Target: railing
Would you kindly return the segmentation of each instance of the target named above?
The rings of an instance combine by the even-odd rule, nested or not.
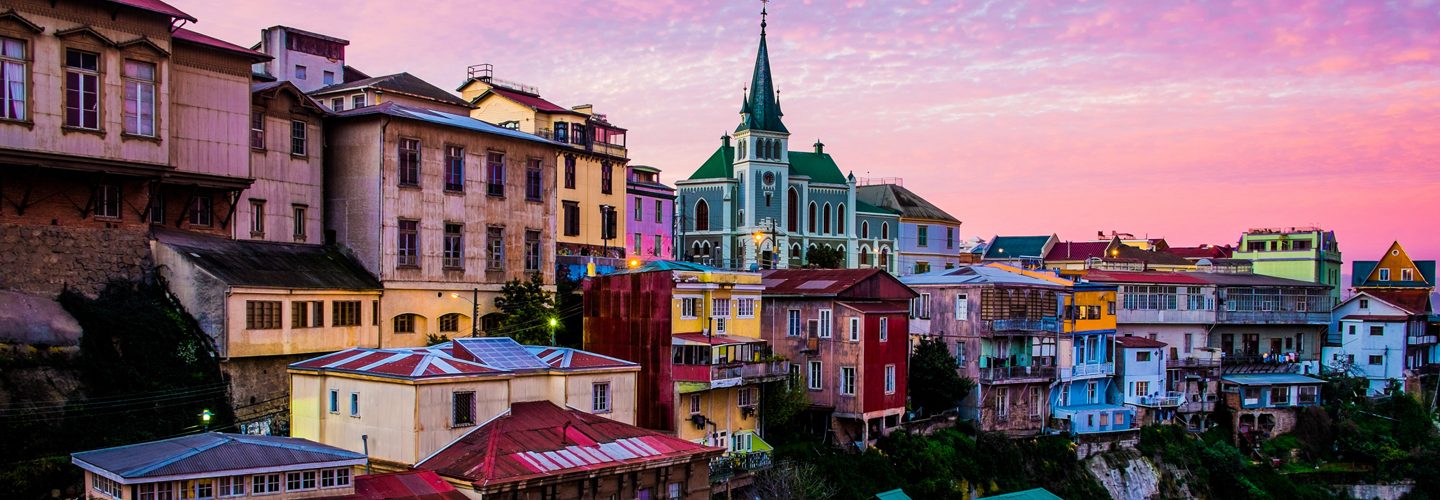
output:
[[[1163,394],[1158,394],[1139,397],[1140,404],[1148,406],[1178,406],[1185,402],[1186,398],[1183,392],[1170,391]]]
[[[1212,368],[1220,366],[1221,362],[1220,357],[1184,357],[1182,358],[1173,358],[1167,359],[1166,364],[1167,368]]]
[[[990,329],[994,332],[1018,331],[1029,332],[1059,332],[1061,322],[1054,318],[1047,318],[1043,319],[998,319],[989,321]]]
[[[1205,413],[1214,412],[1216,401],[1212,400],[1208,401],[1191,401],[1187,400],[1180,403],[1178,411],[1182,413]]]
[[[1063,378],[1072,378],[1092,376],[1106,376],[1114,374],[1114,364],[1109,362],[1104,363],[1082,364],[1077,364],[1070,368],[1062,369],[1060,372]]]
[[[1055,366],[1009,366],[1007,367],[985,367],[979,369],[979,380],[987,382],[1018,381],[1032,379],[1052,379],[1056,373]]]
[[[1163,309],[1156,310],[1150,309],[1122,309],[1117,312],[1117,321],[1121,323],[1144,323],[1148,324],[1161,323],[1208,324],[1215,322],[1216,312],[1211,310]]]
[[[1425,336],[1407,336],[1407,345],[1420,345],[1437,343],[1437,335],[1427,335]]]
[[[788,371],[784,361],[764,361],[760,362],[744,363],[741,367],[741,375],[744,380],[766,380],[779,379],[788,376]]]
[[[770,451],[736,451],[713,459],[709,462],[711,482],[718,482],[727,480],[738,474],[768,469],[773,465]]]
[[[1328,324],[1330,320],[1329,312],[1287,311],[1265,311],[1261,310],[1239,311],[1220,310],[1218,314],[1217,322],[1224,324],[1302,324],[1321,325]]]

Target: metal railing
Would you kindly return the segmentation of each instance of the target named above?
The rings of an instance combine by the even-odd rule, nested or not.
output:
[[[1064,378],[1072,378],[1090,376],[1106,376],[1114,374],[1114,364],[1109,361],[1104,363],[1078,364],[1070,368],[1062,369],[1060,372]]]
[[[1420,345],[1437,343],[1437,335],[1425,335],[1423,336],[1407,336],[1407,345]]]
[[[1201,357],[1185,357],[1181,358],[1171,358],[1167,359],[1166,364],[1167,368],[1212,368],[1220,366],[1221,362],[1220,357],[1211,357],[1207,358]]]
[[[1052,366],[1006,366],[1002,367],[980,367],[978,377],[981,381],[990,382],[1015,381],[1033,379],[1049,379],[1055,377],[1056,369]]]
[[[773,465],[770,451],[737,451],[728,453],[720,457],[712,459],[709,464],[711,481],[716,482],[727,480],[738,474],[768,469]]]
[[[764,361],[745,363],[741,366],[741,377],[747,380],[763,380],[778,379],[788,376],[788,371],[784,361]]]
[[[1186,397],[1184,393],[1175,391],[1171,391],[1161,394],[1157,394],[1139,397],[1140,404],[1150,406],[1179,406],[1186,401]]]
[[[1231,311],[1223,309],[1217,313],[1217,322],[1224,324],[1304,324],[1319,325],[1328,324],[1330,320],[1329,312],[1286,311],[1272,310],[1274,311],[1252,310]]]
[[[1043,319],[998,319],[989,321],[990,329],[994,332],[1020,331],[1029,332],[1048,332],[1052,333],[1059,332],[1061,323],[1057,318],[1045,318]]]

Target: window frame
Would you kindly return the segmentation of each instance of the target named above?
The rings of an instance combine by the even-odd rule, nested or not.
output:
[[[309,138],[308,129],[308,124],[305,120],[291,119],[290,130],[290,155],[297,157],[308,157],[308,142]]]
[[[450,428],[472,427],[478,424],[477,411],[477,399],[475,391],[454,391],[452,394]],[[461,409],[462,397],[467,396],[469,398],[465,416],[468,420],[462,421]]]
[[[422,145],[420,140],[416,138],[402,137],[396,141],[396,149],[397,155],[396,159],[397,173],[396,182],[399,187],[419,187],[421,180]]]
[[[505,197],[505,152],[491,150],[486,152],[486,192],[487,196],[501,198]]]
[[[33,39],[26,37],[11,36],[7,35],[0,35],[0,74],[5,75],[0,81],[0,120],[26,123],[30,123],[30,115],[32,110],[30,104],[33,91],[33,86],[31,80],[31,55],[33,51]],[[12,41],[20,46],[20,55],[5,55],[4,48],[6,41]],[[21,94],[17,99],[10,91],[10,83],[18,83],[21,88]],[[17,79],[5,69],[13,66],[18,66],[20,71]],[[11,110],[18,108],[12,117]]]
[[[250,199],[251,221],[250,233],[252,237],[264,237],[265,233],[265,207],[266,201],[261,199]]]
[[[444,149],[444,176],[443,183],[445,192],[460,193],[465,192],[465,147],[452,144],[445,144]]]
[[[604,414],[611,413],[613,410],[611,387],[609,381],[597,382],[592,383],[592,414]]]
[[[403,219],[397,219],[396,232],[395,254],[396,258],[395,263],[397,268],[420,268],[421,241],[420,234],[421,230],[419,221],[414,219]]]
[[[122,135],[134,137],[157,138],[160,120],[156,98],[159,81],[160,70],[158,62],[132,58],[123,58],[121,62],[122,100]],[[131,63],[141,66],[148,66],[151,74],[148,80],[130,73]],[[142,125],[148,107],[149,127],[148,134]],[[135,113],[131,113],[128,108],[132,98],[132,90],[134,94]],[[133,130],[131,122],[132,116],[135,121]]]
[[[103,56],[100,52],[67,46],[63,48],[62,71],[62,97],[65,111],[62,120],[64,127],[78,130],[95,131],[103,131],[102,107],[100,104],[103,99],[103,77],[104,73]],[[95,68],[70,65],[70,52],[85,55],[89,55],[95,57]],[[77,88],[71,88],[71,73],[75,75]],[[94,120],[93,126],[87,126],[87,116]],[[71,109],[75,110],[75,122],[71,122]],[[85,89],[87,80],[93,85],[92,89]],[[78,102],[72,102],[72,97],[78,98]],[[89,100],[85,99],[89,94]]]
[[[823,390],[823,362],[816,360],[810,360],[807,366],[807,390],[814,391],[818,391]]]
[[[544,191],[543,163],[541,159],[534,158],[527,159],[526,173],[525,196],[527,201],[532,201],[536,202],[543,201]]]
[[[854,366],[842,366],[839,371],[839,380],[838,393],[842,396],[848,396],[852,397],[856,395],[856,375],[857,371]]]
[[[464,224],[446,221],[443,225],[442,244],[442,269],[463,270],[465,257],[464,246]]]
[[[862,325],[861,317],[857,316],[853,317],[850,317],[848,322],[850,330],[848,334],[849,336],[849,341],[854,342],[859,342],[862,338],[863,334],[861,329]]]

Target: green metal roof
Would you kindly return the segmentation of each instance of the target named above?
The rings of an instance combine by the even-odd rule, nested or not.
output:
[[[789,156],[790,176],[808,176],[812,182],[838,184],[844,184],[849,181],[829,154],[821,153],[790,151]],[[734,146],[722,145],[689,178],[690,180],[713,179],[726,179],[734,177]]]
[[[875,498],[879,500],[911,500],[911,497],[906,494],[902,489],[899,488],[875,494]]]
[[[862,200],[856,199],[856,213],[863,213],[895,215],[901,215],[901,212],[884,207],[872,205]]]
[[[1222,381],[1248,386],[1290,385],[1311,384],[1324,384],[1324,380],[1293,373],[1265,373],[1261,374],[1240,374],[1222,375]]]
[[[1051,237],[1047,236],[997,236],[990,243],[983,258],[1044,257],[1047,250],[1045,246]]]
[[[1035,488],[1033,489],[992,496],[978,498],[975,500],[996,500],[1000,499],[1009,500],[1063,500],[1062,498],[1054,494],[1043,488]]]

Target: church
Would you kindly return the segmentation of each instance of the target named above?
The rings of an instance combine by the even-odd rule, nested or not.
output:
[[[688,179],[676,181],[679,222],[676,236],[685,260],[729,269],[789,268],[807,266],[811,252],[823,248],[840,252],[842,267],[881,267],[894,273],[893,253],[899,226],[898,212],[856,201],[856,177],[844,174],[818,140],[810,151],[792,151],[789,147],[790,134],[782,120],[783,114],[770,70],[766,38],[766,12],[762,10],[761,35],[752,78],[740,108],[741,121],[732,135],[722,136],[720,146]]]

